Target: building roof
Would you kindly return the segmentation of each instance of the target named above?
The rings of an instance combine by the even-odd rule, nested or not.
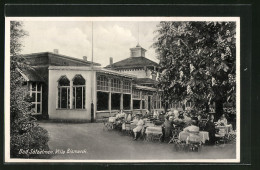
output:
[[[122,60],[113,64],[112,65],[112,67],[111,66],[111,65],[109,65],[104,68],[111,68],[117,69],[118,67],[118,69],[123,68],[138,68],[146,66],[146,67],[151,66],[158,66],[158,63],[155,62],[151,60],[146,58],[147,57],[129,57],[129,58]]]
[[[91,61],[86,61],[82,59],[72,57],[64,55],[51,52],[39,52],[39,53],[23,54],[22,56],[26,58],[35,57],[44,55],[48,56],[53,55],[51,56],[59,57],[67,59],[72,60],[83,63],[89,65],[92,63]],[[93,65],[100,66],[101,66],[101,64],[93,62],[93,64]]]
[[[29,69],[19,70],[18,70],[23,77],[26,81],[40,82],[44,82],[44,79],[40,76],[38,75],[36,71],[32,68]]]
[[[144,84],[142,85],[147,84],[152,84],[156,85],[158,82],[155,80],[148,78],[138,78],[134,81],[138,84]]]

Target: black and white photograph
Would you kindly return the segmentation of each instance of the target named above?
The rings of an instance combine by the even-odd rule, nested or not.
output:
[[[115,163],[192,162],[240,162],[240,17],[176,17],[5,17],[5,24],[5,130],[5,162],[111,162]]]

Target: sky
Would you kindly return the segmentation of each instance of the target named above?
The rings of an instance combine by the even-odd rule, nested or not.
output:
[[[53,52],[54,49],[58,49],[60,54],[82,59],[83,56],[87,56],[88,60],[91,61],[92,52],[92,24],[88,21],[24,21],[24,29],[30,34],[23,41],[23,46],[22,54],[26,54],[44,52]],[[138,42],[138,36],[139,38],[139,44],[147,50],[146,57],[156,62],[158,62],[154,48],[151,47],[154,41],[156,27],[159,23],[159,21],[108,21],[95,21],[93,24],[93,40],[94,62],[100,63],[103,67],[109,64],[109,58],[113,56],[113,61],[116,62],[130,57],[130,49],[136,46]],[[139,26],[139,32],[138,29],[138,24]]]

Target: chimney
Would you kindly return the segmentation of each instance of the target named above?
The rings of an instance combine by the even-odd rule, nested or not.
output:
[[[58,49],[54,49],[53,51],[55,54],[59,54],[59,50]]]
[[[87,61],[87,56],[83,56],[83,60],[86,61]]]
[[[114,65],[113,64],[113,59],[114,58],[110,57],[110,66]]]

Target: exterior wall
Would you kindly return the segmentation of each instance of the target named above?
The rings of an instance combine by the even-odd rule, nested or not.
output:
[[[86,71],[66,70],[49,70],[49,88],[48,107],[49,119],[70,120],[79,120],[90,121],[91,119],[91,71]],[[85,109],[58,109],[58,88],[57,90],[58,85],[58,81],[60,77],[66,75],[69,80],[72,81],[72,80],[76,74],[80,74],[86,81],[85,105]],[[72,94],[70,91],[70,95],[72,98]],[[70,105],[72,105],[72,102],[70,102]],[[95,83],[94,86],[95,88]]]
[[[136,78],[150,78],[151,76],[151,71],[149,70],[148,69],[146,74],[146,71],[142,69],[143,70],[137,69],[130,69],[128,70],[120,70],[120,72],[131,74],[135,75],[136,76],[138,77]]]

